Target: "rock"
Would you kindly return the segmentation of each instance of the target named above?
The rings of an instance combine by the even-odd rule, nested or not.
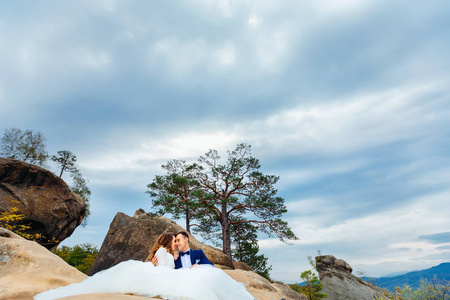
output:
[[[41,234],[47,239],[57,241],[48,243],[44,240],[41,244],[49,249],[53,249],[62,241],[71,235],[77,226],[81,224],[86,211],[86,205],[81,197],[73,193],[62,179],[46,169],[20,161],[12,159],[0,158],[0,211],[4,212],[9,210],[16,205],[19,209],[18,213],[25,215],[25,219],[20,224],[28,224],[32,227],[26,232],[32,234],[37,233]]]
[[[233,259],[233,264],[235,269],[239,269],[248,271],[252,271],[252,268],[247,264],[243,262],[234,261]]]
[[[27,240],[5,229],[0,228],[0,300],[16,300],[30,299],[36,294],[52,288],[56,288],[62,286],[85,279],[86,275],[69,265],[59,257],[55,255],[42,246],[35,242]]]
[[[236,281],[244,283],[248,292],[250,292],[256,299],[261,300],[273,300],[277,299],[294,300],[307,300],[307,297],[305,295],[298,293],[293,290],[288,286],[284,284],[276,283],[272,284],[265,278],[251,271],[239,270],[225,270],[226,273]]]
[[[175,233],[184,230],[183,228],[173,221],[164,217],[153,215],[148,215],[140,208],[132,218],[122,212],[117,213],[111,224],[108,232],[103,242],[98,255],[93,265],[87,275],[92,275],[99,271],[109,268],[123,261],[131,259],[144,261],[147,257],[158,236],[165,231],[171,231]],[[190,234],[190,245],[192,249],[202,249],[207,257],[212,263],[231,268],[232,266],[227,257],[222,251],[213,247],[202,244]]]
[[[291,289],[287,284],[278,283],[274,283],[271,285],[277,289],[279,294],[283,295],[282,299],[284,299],[289,300],[287,299],[294,300],[299,299],[304,300],[308,300],[307,296],[306,296],[303,294],[301,294]]]
[[[94,293],[96,294],[74,295],[76,296],[64,297],[57,300],[112,300],[140,300],[159,299],[159,300],[162,298],[151,298],[142,296],[123,294],[112,294],[98,293]]]
[[[79,282],[86,278],[86,275],[70,266],[60,258],[35,242],[26,240],[5,229],[0,228],[0,300],[31,300],[34,295],[49,289],[65,286],[71,283]],[[291,290],[286,285],[278,284],[272,284],[264,278],[253,272],[241,270],[226,270],[225,272],[237,281],[244,283],[248,291],[256,298],[260,300],[278,300],[282,299],[291,300],[306,300],[306,297]],[[129,300],[158,299],[126,294],[99,294],[95,293],[91,294],[79,295],[62,298],[60,300],[76,300],[99,299]]]
[[[316,259],[316,265],[321,283],[323,287],[321,291],[329,296],[325,299],[332,300],[371,300],[380,298],[386,291],[376,286],[365,281],[358,277],[351,274],[352,270],[351,266],[344,261],[345,260],[337,259],[333,255],[317,256]]]

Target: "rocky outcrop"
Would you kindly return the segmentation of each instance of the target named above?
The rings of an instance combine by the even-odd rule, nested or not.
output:
[[[98,293],[94,293],[96,294],[91,294],[79,295],[61,298],[57,300],[111,300],[140,300],[159,299],[159,300],[162,298],[152,298],[141,296],[134,295],[120,294],[112,294]]]
[[[153,215],[149,216],[141,209],[135,212],[134,218],[120,212],[117,213],[111,224],[108,232],[103,242],[98,255],[88,274],[92,275],[99,271],[109,268],[123,261],[131,259],[144,261],[146,259],[153,245],[160,234],[166,231],[171,231],[175,233],[184,230],[183,228],[173,221],[164,217]],[[192,236],[190,236],[190,245],[192,249],[202,249],[207,257],[212,263],[222,265],[228,267],[232,267],[226,255],[221,251],[213,247],[202,244]]]
[[[305,295],[298,293],[291,289],[288,285],[284,284],[278,283],[271,284],[268,280],[261,276],[255,273],[250,271],[240,270],[225,270],[226,273],[236,281],[244,283],[248,292],[250,292],[255,298],[260,300],[265,299],[269,299],[302,300],[307,300],[307,297]]]
[[[385,291],[378,287],[365,281],[358,277],[351,274],[352,270],[351,266],[344,261],[345,260],[337,259],[333,255],[317,256],[316,259],[316,266],[321,283],[323,287],[321,292],[328,294],[326,299],[331,300],[372,300],[380,298]]]
[[[45,248],[35,242],[26,240],[6,229],[0,228],[0,300],[16,300],[30,299],[36,294],[52,288],[56,288],[62,286],[85,279],[86,275],[69,265],[59,257],[53,254]]]
[[[40,245],[32,241],[28,241],[7,230],[0,228],[0,300],[31,300],[34,295],[49,289],[67,285],[71,283],[82,281],[86,276]],[[253,272],[241,270],[226,270],[225,272],[237,281],[244,283],[247,289],[256,299],[263,300],[278,300],[282,299],[291,300],[307,300],[304,296],[291,291],[287,286],[280,284],[272,284],[264,278]],[[87,294],[67,297],[61,299],[68,300],[103,299],[126,300],[157,299],[126,294]]]
[[[12,159],[0,158],[0,212],[9,211],[12,207],[17,206],[20,214],[25,215],[25,219],[20,223],[32,226],[27,232],[32,234],[37,233],[42,235],[47,239],[41,243],[49,249],[53,249],[57,244],[71,235],[77,226],[81,224],[86,211],[86,205],[81,197],[71,192],[66,183],[60,178],[51,172],[40,167]],[[53,240],[53,242],[46,242],[49,240]]]

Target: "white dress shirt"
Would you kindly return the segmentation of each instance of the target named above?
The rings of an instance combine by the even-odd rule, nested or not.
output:
[[[181,264],[182,264],[182,268],[190,268],[192,265],[190,257],[190,253],[188,254],[183,255],[182,257],[180,252]],[[189,251],[189,252],[191,251],[190,248],[186,251],[185,252]]]

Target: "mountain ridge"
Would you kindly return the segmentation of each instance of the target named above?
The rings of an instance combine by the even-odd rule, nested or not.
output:
[[[397,287],[402,287],[406,284],[413,289],[419,288],[421,279],[425,279],[429,281],[433,280],[435,274],[438,281],[450,281],[450,262],[446,262],[430,268],[422,270],[409,272],[404,274],[392,277],[382,277],[378,278],[362,277],[362,279],[367,281],[372,282],[376,285],[385,289],[392,291]]]

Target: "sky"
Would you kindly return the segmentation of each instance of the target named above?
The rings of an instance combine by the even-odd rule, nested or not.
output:
[[[163,171],[160,166],[173,158],[193,162],[210,149],[216,149],[223,157],[240,142],[252,145],[252,155],[260,160],[263,173],[281,176],[276,186],[288,209],[284,217],[300,240],[287,245],[272,237],[260,236],[260,252],[268,257],[273,279],[291,283],[300,281],[300,273],[310,268],[307,256],[329,254],[347,261],[356,273],[375,277],[428,268],[450,260],[450,3],[446,1],[367,1],[345,0],[321,1],[233,1],[221,0],[147,1],[86,0],[72,1],[4,1],[0,10],[0,131],[13,127],[43,132],[49,154],[68,149],[77,155],[79,167],[91,190],[91,215],[87,226],[77,228],[73,235],[61,244],[71,246],[85,242],[100,246],[116,213],[123,212],[132,216],[137,209],[153,210],[146,186]]]

